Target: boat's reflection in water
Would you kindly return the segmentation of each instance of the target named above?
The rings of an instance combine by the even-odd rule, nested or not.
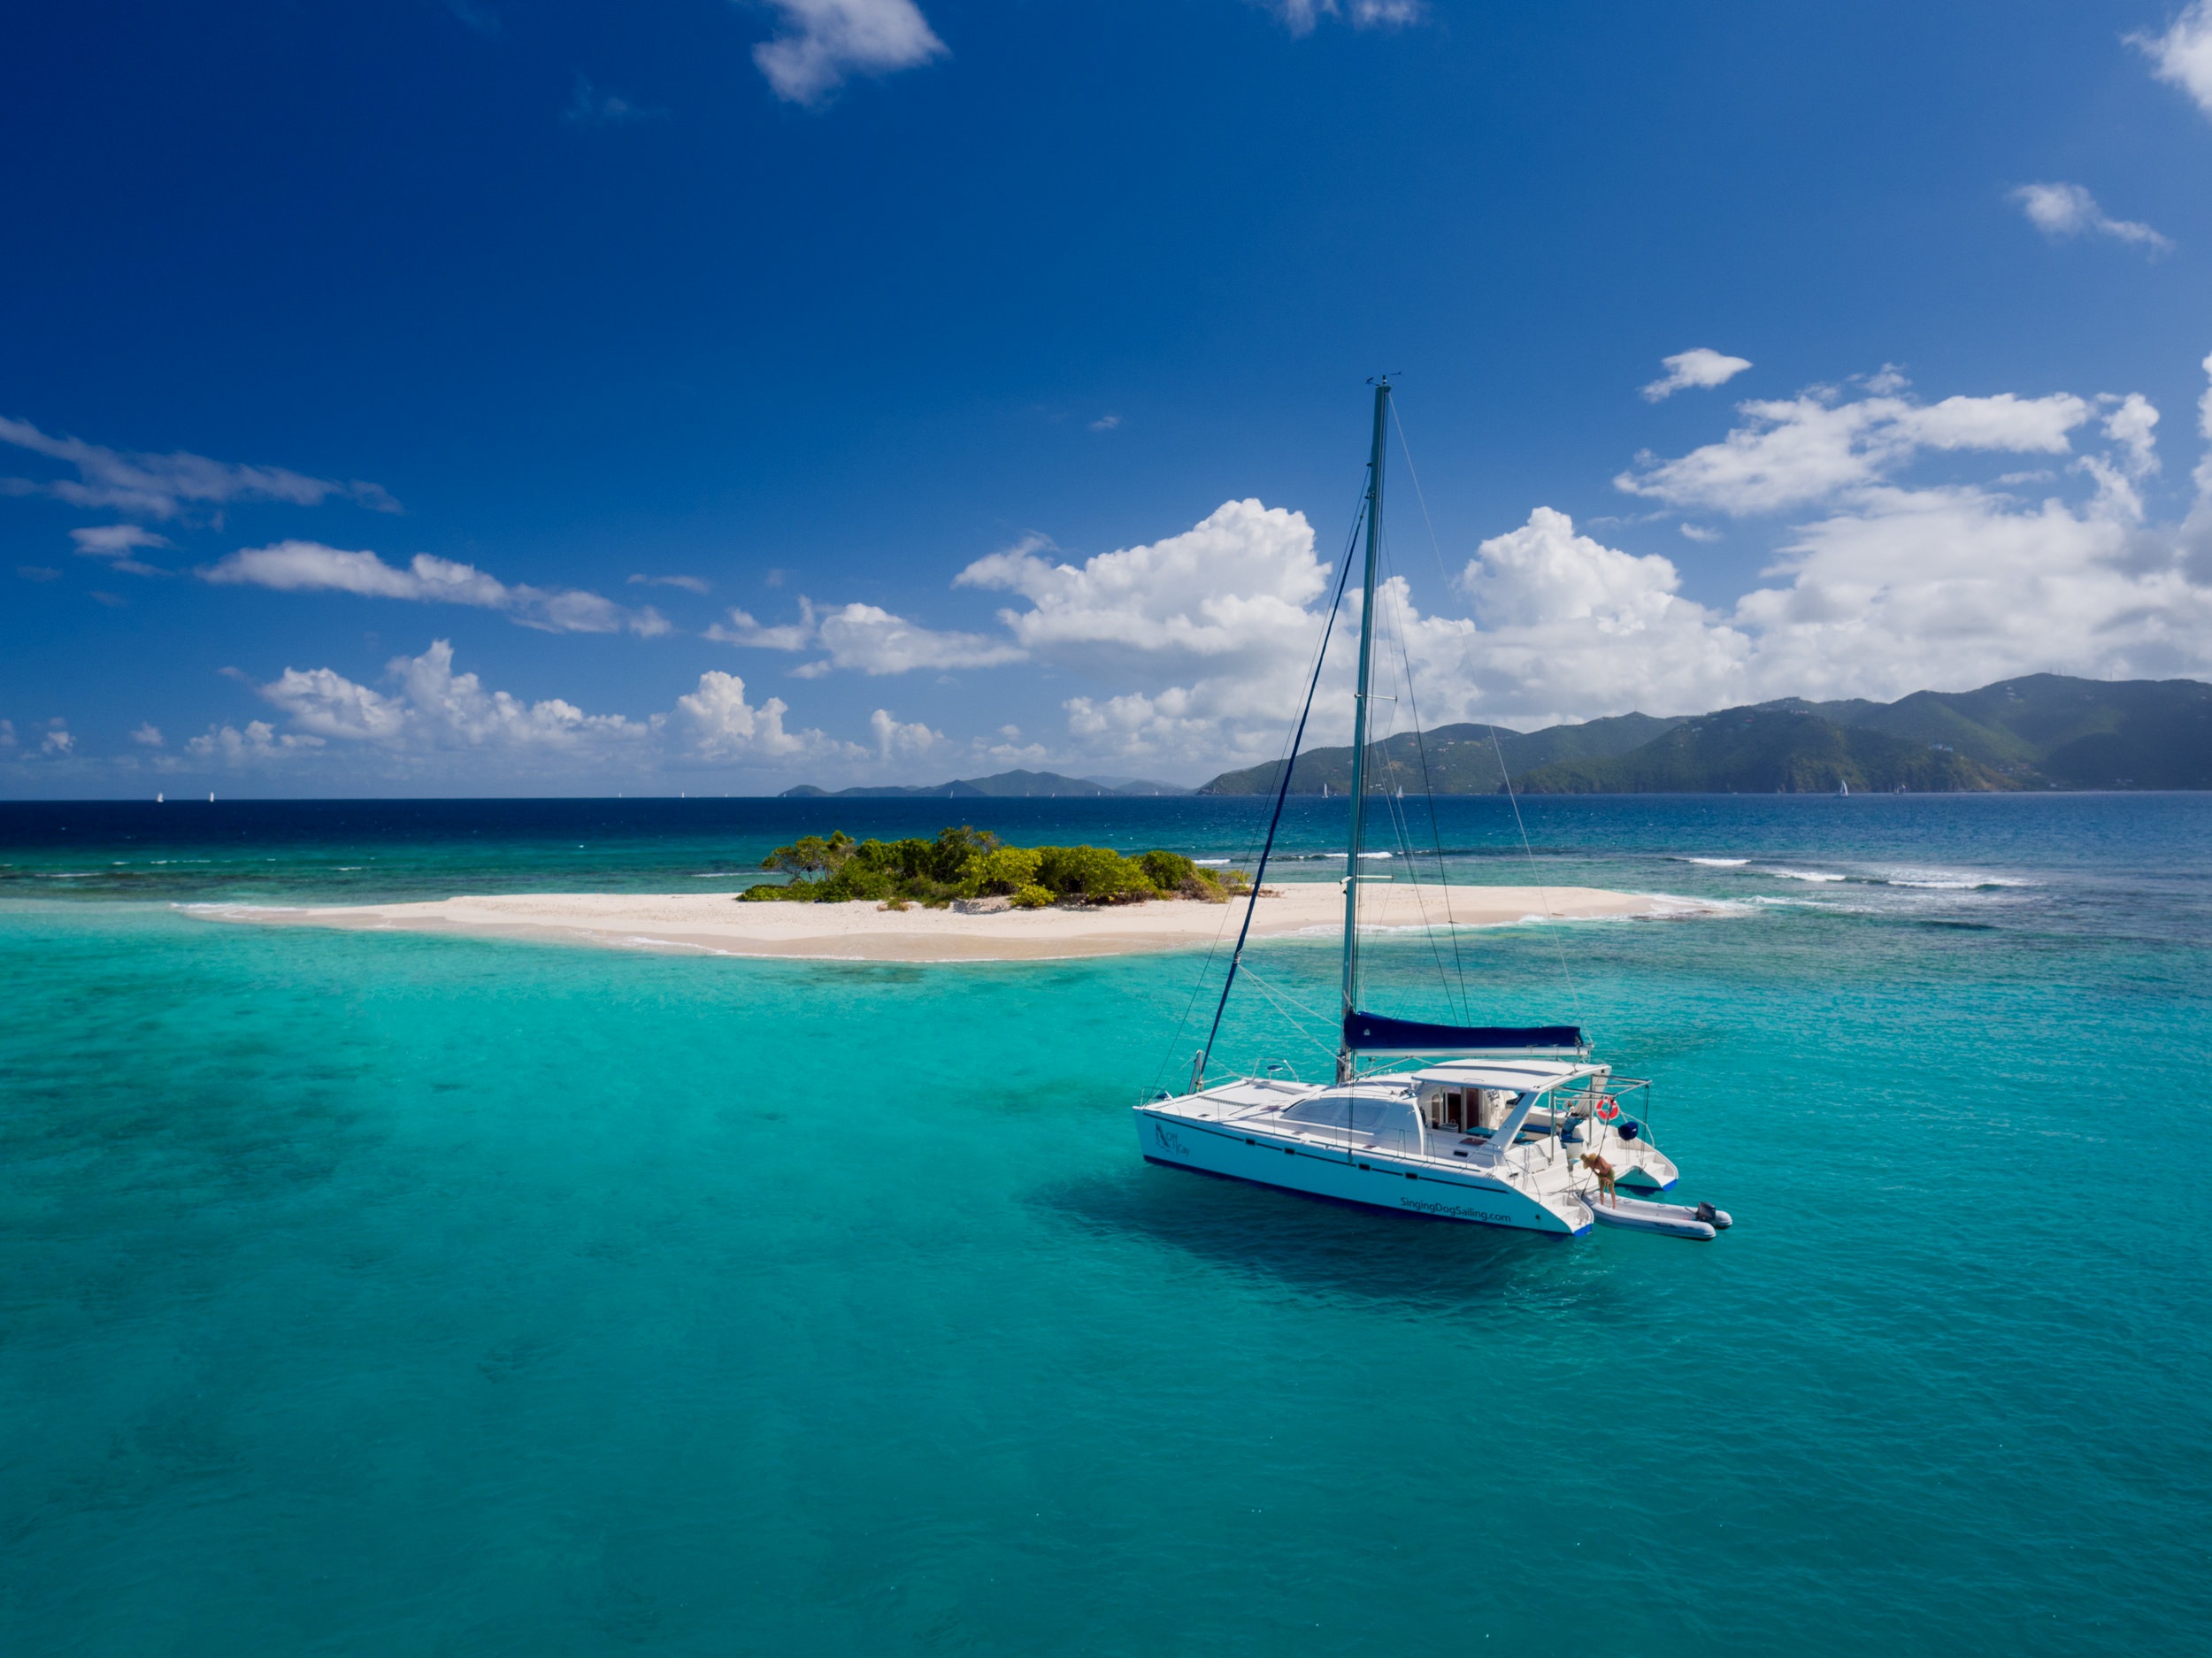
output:
[[[1344,1204],[1303,1194],[1187,1171],[1145,1165],[1124,1176],[1102,1174],[1041,1187],[1032,1202],[1105,1240],[1119,1239],[1163,1247],[1193,1263],[1221,1269],[1302,1293],[1394,1304],[1409,1310],[1463,1312],[1474,1308],[1574,1308],[1585,1315],[1617,1299],[1612,1272],[1600,1256],[1570,1238]]]

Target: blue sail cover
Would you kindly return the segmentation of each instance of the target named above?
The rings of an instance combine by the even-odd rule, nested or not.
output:
[[[1478,1027],[1425,1023],[1356,1011],[1346,1014],[1342,1025],[1345,1047],[1352,1052],[1425,1054],[1581,1050],[1585,1045],[1579,1027],[1562,1025],[1531,1027]]]

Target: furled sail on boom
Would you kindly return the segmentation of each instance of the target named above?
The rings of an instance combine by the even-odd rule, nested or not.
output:
[[[1586,1048],[1582,1032],[1576,1026],[1502,1027],[1465,1026],[1408,1020],[1355,1010],[1345,1015],[1342,1028],[1343,1046],[1348,1053],[1362,1054],[1571,1055],[1580,1055]]]

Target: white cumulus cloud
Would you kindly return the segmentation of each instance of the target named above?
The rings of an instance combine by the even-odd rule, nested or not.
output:
[[[436,639],[420,656],[393,658],[377,687],[360,683],[331,667],[285,668],[276,678],[252,688],[283,720],[220,724],[186,743],[186,759],[156,758],[156,768],[173,771],[211,764],[246,767],[277,762],[323,774],[463,781],[475,787],[523,779],[631,777],[710,766],[761,767],[800,756],[848,765],[869,756],[866,747],[829,739],[818,730],[787,730],[787,704],[774,697],[756,705],[738,676],[710,670],[668,710],[641,719],[619,714],[594,714],[561,697],[528,699],[485,685],[477,673],[457,671],[450,642]]]
[[[957,584],[1013,593],[1028,603],[1000,611],[1001,621],[1033,658],[1111,687],[1066,701],[1070,733],[1083,751],[1134,760],[1187,759],[1210,752],[1255,759],[1272,751],[1310,661],[1320,618],[1310,607],[1327,591],[1331,568],[1316,556],[1312,528],[1302,515],[1248,499],[1228,502],[1192,529],[1157,541],[1091,557],[1078,564],[1041,557],[1045,544],[1033,541],[973,562],[956,577]]]
[[[1330,571],[1315,555],[1313,533],[1303,515],[1250,500],[1228,502],[1193,529],[1153,543],[1094,556],[1079,565],[1044,559],[1034,542],[976,560],[956,577],[956,585],[1010,591],[1030,602],[1028,610],[1002,610],[1001,619],[1025,649],[1057,660],[1093,666],[1129,660],[1199,662],[1260,658],[1271,655],[1286,633],[1306,626],[1305,606],[1323,591]]]
[[[185,751],[196,762],[237,767],[311,754],[326,747],[323,738],[296,733],[279,734],[268,721],[249,721],[242,731],[227,722],[188,741]]]
[[[2212,0],[2197,0],[2184,9],[2162,35],[2139,34],[2129,38],[2152,59],[2154,76],[2185,91],[2208,117],[2212,117]]]
[[[2145,223],[2114,219],[2106,214],[2085,187],[2072,183],[2053,182],[2024,184],[2010,193],[2033,226],[2053,239],[2094,234],[2158,252],[2171,249],[2170,240]]]
[[[809,737],[787,733],[782,723],[788,709],[780,698],[772,698],[757,707],[748,702],[743,679],[728,672],[710,671],[701,675],[696,690],[678,699],[677,711],[688,724],[691,746],[703,757],[720,760],[744,755],[776,756],[795,754],[810,747]]]
[[[1640,457],[1640,469],[1618,475],[1616,487],[1684,509],[1714,510],[1735,515],[1773,512],[1804,505],[1849,487],[1871,485],[1900,469],[1923,450],[2066,454],[2071,432],[2092,418],[2091,403],[2068,393],[2026,399],[2007,392],[1987,396],[1954,396],[1927,406],[1896,395],[1869,395],[1845,402],[1816,391],[1787,400],[1748,402],[1740,407],[1745,421],[1721,441],[1671,460]]]
[[[1026,653],[1018,645],[975,633],[932,630],[872,605],[856,603],[820,613],[816,624],[817,641],[830,653],[826,658],[795,670],[800,677],[817,677],[835,669],[852,669],[872,676],[898,674],[919,669],[946,670],[997,665],[1022,660]]]
[[[1641,388],[1641,395],[1648,401],[1658,402],[1682,389],[1717,388],[1754,365],[1748,359],[1726,355],[1709,348],[1697,348],[1662,359],[1667,375]]]
[[[902,723],[887,710],[879,708],[872,712],[870,723],[879,756],[884,762],[926,754],[945,743],[944,734],[920,722]]]
[[[265,547],[237,550],[201,573],[206,581],[227,585],[251,585],[280,591],[333,591],[380,598],[462,604],[503,611],[519,624],[543,631],[567,633],[631,633],[651,638],[670,632],[669,623],[649,606],[634,610],[588,591],[506,584],[472,565],[419,553],[404,568],[389,565],[372,551],[336,549],[316,542],[289,540]]]
[[[912,0],[771,0],[780,22],[776,36],[754,47],[754,61],[780,98],[803,105],[818,106],[855,73],[879,76],[921,65],[948,51]]]

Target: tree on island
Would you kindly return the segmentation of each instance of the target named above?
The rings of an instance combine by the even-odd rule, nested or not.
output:
[[[935,840],[857,841],[841,830],[826,838],[810,834],[770,853],[761,866],[789,875],[787,883],[759,883],[738,895],[744,902],[847,902],[864,900],[941,907],[957,899],[1005,895],[1016,907],[1034,908],[1054,903],[1111,904],[1171,897],[1219,903],[1250,889],[1243,871],[1203,870],[1184,855],[1156,848],[1133,859],[1110,849],[1088,846],[1020,848],[1004,844],[995,834],[964,825],[945,828]]]

